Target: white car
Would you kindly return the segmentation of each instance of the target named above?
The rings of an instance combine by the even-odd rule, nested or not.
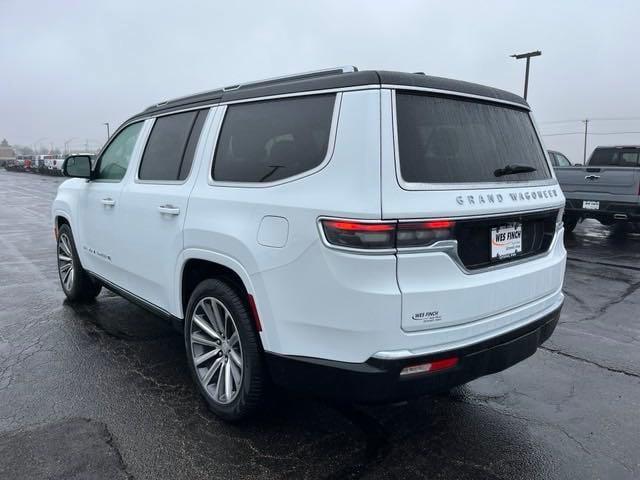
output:
[[[388,401],[444,390],[504,369],[532,355],[555,328],[563,302],[562,289],[566,257],[563,241],[562,215],[564,200],[526,102],[517,95],[480,85],[417,74],[338,68],[228,87],[154,105],[124,123],[97,157],[94,169],[88,156],[72,156],[65,161],[65,175],[76,177],[61,184],[52,209],[58,245],[58,264],[63,291],[71,301],[93,300],[103,286],[182,326],[191,374],[212,410],[225,419],[236,420],[256,410],[270,381],[308,393],[365,402]]]

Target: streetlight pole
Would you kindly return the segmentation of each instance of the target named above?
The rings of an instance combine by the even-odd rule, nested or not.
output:
[[[106,122],[102,124],[105,125],[107,129],[107,141],[109,140],[110,136],[110,129],[109,122]]]
[[[524,99],[527,100],[528,89],[528,85],[530,66],[530,61],[531,57],[539,56],[543,53],[539,51],[535,51],[519,54],[514,54],[510,56],[516,59],[521,59],[526,58],[525,84],[524,85]]]

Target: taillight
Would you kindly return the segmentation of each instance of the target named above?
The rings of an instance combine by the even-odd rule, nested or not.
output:
[[[364,249],[380,249],[401,248],[422,247],[430,245],[438,241],[452,239],[454,238],[453,230],[456,223],[450,220],[437,220],[414,222],[361,222],[345,220],[333,220],[325,219],[321,221],[326,240],[333,245],[341,247]]]
[[[398,223],[397,242],[397,248],[410,247],[418,247],[427,246],[438,241],[453,239],[453,229],[455,222],[448,220],[436,220],[434,221]]]
[[[357,222],[342,220],[322,220],[322,224],[326,239],[330,243],[337,246],[364,249],[385,249],[394,248],[395,243],[396,223],[371,223]]]

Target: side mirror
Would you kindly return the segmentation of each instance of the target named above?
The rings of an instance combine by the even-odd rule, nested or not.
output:
[[[71,155],[65,159],[62,169],[64,176],[70,177],[91,179],[91,157],[88,155]]]

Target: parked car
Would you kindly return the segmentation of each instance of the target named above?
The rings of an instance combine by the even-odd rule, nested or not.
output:
[[[189,367],[201,394],[215,413],[228,420],[243,418],[259,406],[270,382],[316,395],[366,402],[390,401],[447,389],[506,368],[530,356],[554,331],[563,301],[562,287],[566,256],[561,219],[564,199],[534,128],[527,102],[515,94],[475,84],[417,74],[343,68],[233,86],[154,105],[124,122],[98,156],[94,169],[88,156],[70,156],[64,164],[65,175],[75,177],[61,184],[52,207],[62,288],[70,301],[92,300],[103,286],[172,321],[183,330]]]
[[[59,157],[55,157],[51,159],[50,159],[48,167],[48,173],[52,175],[61,176],[62,176],[62,167],[64,162],[64,158]]]
[[[572,164],[565,155],[557,151],[548,150],[548,154],[552,164],[554,168],[557,167],[567,167],[572,166]]]
[[[572,231],[580,220],[587,218],[593,218],[608,226],[620,223],[636,223],[640,221],[640,146],[620,146],[606,147],[602,146],[596,148],[584,166],[565,168],[556,168],[556,176],[567,199],[565,210],[564,226],[567,231]]]

